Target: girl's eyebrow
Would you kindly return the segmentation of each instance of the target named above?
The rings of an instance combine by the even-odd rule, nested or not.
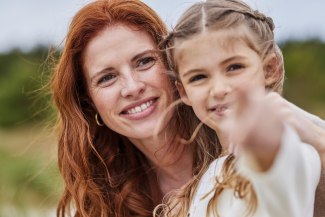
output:
[[[221,66],[224,65],[228,64],[229,62],[243,60],[247,59],[247,57],[246,56],[238,55],[234,55],[236,56],[232,56],[228,58],[227,58],[220,63]],[[185,72],[182,76],[182,77],[186,77],[192,74],[193,73],[200,71],[202,71],[202,69],[198,68],[193,68],[195,69],[191,69]]]
[[[220,65],[224,65],[235,60],[244,60],[248,58],[246,56],[238,55],[234,55],[236,56],[232,56],[224,60],[220,63]]]
[[[196,69],[191,69],[185,72],[182,76],[182,77],[186,77],[192,74],[193,73],[200,71],[202,71],[202,69],[198,68],[194,68]]]

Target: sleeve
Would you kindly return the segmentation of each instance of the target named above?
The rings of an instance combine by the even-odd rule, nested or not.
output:
[[[320,158],[316,150],[311,146],[301,142],[296,132],[286,125],[282,138],[280,149],[272,166],[267,172],[259,172],[253,168],[249,161],[249,157],[244,155],[240,156],[237,167],[240,173],[248,178],[252,182],[257,195],[258,203],[270,216],[301,217],[312,217],[314,204],[315,191],[320,178],[321,164]]]
[[[325,120],[323,120],[317,116],[310,113],[293,104],[289,102],[290,107],[294,110],[298,112],[298,114],[301,114],[302,115],[311,121],[315,124],[322,128],[325,128]]]

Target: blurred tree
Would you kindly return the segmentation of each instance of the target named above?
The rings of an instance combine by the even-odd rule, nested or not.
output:
[[[0,127],[7,127],[34,123],[49,117],[53,113],[54,109],[50,107],[49,101],[50,97],[45,86],[48,81],[48,77],[52,69],[51,61],[47,61],[49,54],[48,48],[42,47],[38,47],[27,53],[17,50],[13,50],[9,53],[0,55]],[[280,44],[282,50],[284,55],[286,72],[286,78],[284,92],[286,98],[307,110],[315,113],[325,118],[325,43],[317,39],[312,39],[305,41],[287,41]]]
[[[286,72],[286,78],[284,92],[286,98],[309,111],[317,114],[325,118],[325,47],[325,43],[317,39],[311,39],[307,41],[288,41],[280,45],[283,52]]]
[[[5,127],[21,125],[33,123],[48,117],[51,112],[48,101],[49,97],[43,87],[44,87],[48,79],[50,68],[46,60],[48,56],[48,49],[44,47],[39,47],[28,53],[24,53],[18,50],[14,50],[7,54],[0,54],[0,126]]]

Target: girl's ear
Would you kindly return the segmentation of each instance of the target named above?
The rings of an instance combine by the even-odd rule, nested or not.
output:
[[[176,86],[182,101],[184,101],[182,102],[189,106],[192,106],[190,100],[189,100],[184,88],[181,82],[177,81],[175,81],[175,84]]]
[[[274,53],[267,55],[267,56],[264,61],[263,67],[265,80],[265,87],[271,87],[280,79],[281,75],[283,72],[283,68],[280,63],[278,58],[275,53]]]

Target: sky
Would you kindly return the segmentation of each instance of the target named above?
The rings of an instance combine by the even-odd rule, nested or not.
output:
[[[29,50],[40,44],[47,46],[52,45],[56,46],[63,45],[64,39],[70,22],[73,16],[79,9],[91,0],[0,0],[0,53],[4,53],[9,51],[14,48],[19,48],[25,51]],[[289,39],[305,39],[313,37],[317,37],[325,41],[325,0],[244,0],[253,7],[273,18],[276,27],[275,31],[276,41],[282,41]],[[175,24],[180,15],[185,9],[198,0],[142,0],[159,13],[162,19],[171,27]]]

